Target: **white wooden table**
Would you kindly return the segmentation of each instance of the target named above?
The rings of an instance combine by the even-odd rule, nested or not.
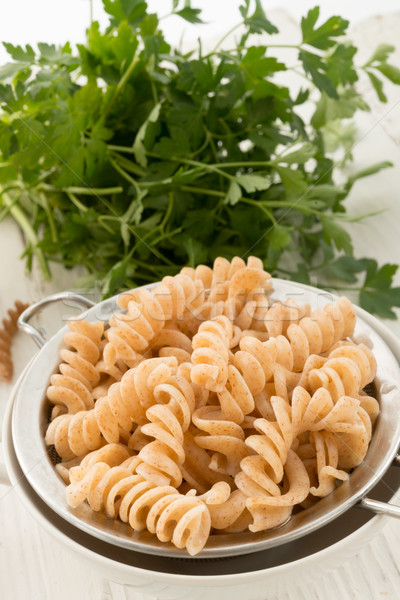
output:
[[[7,600],[41,600],[45,598],[68,600],[72,598],[123,600],[127,596],[122,588],[111,583],[104,583],[98,575],[89,571],[79,563],[78,559],[57,544],[39,528],[19,502],[15,490],[0,485],[0,598]],[[360,169],[373,162],[391,159],[395,167],[357,183],[348,200],[351,213],[371,211],[384,208],[385,212],[360,224],[352,224],[349,228],[355,244],[356,255],[373,257],[382,262],[400,262],[400,94],[399,89],[390,88],[388,104],[382,106],[375,100],[373,92],[366,93],[372,110],[359,120],[359,141],[354,148],[355,168]],[[351,560],[323,579],[316,579],[314,585],[303,590],[304,598],[322,600],[375,599],[398,600],[400,592],[400,522],[393,519],[389,521],[381,534]],[[0,314],[2,315],[15,299],[34,302],[53,292],[72,288],[76,274],[53,266],[53,279],[51,283],[45,283],[36,265],[29,277],[24,271],[23,263],[18,259],[23,247],[21,234],[13,222],[7,220],[0,225]],[[380,42],[398,44],[400,25],[400,14],[388,17],[369,20],[353,29],[352,37],[360,48],[360,61]],[[32,342],[20,333],[16,341],[14,351],[16,377],[36,350]],[[0,420],[12,386],[0,384]],[[390,329],[400,336],[400,322],[389,322]],[[399,49],[393,61],[400,63]],[[283,600],[292,596],[286,594],[278,599]],[[287,27],[294,27],[286,17]],[[400,272],[396,280],[400,286]],[[266,590],[266,600],[271,598]],[[276,18],[283,19],[282,14]]]

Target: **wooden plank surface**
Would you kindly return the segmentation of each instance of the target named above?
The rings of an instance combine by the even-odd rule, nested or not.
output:
[[[41,600],[45,598],[63,600],[74,598],[97,599],[143,598],[110,582],[105,586],[97,573],[89,571],[73,554],[63,548],[39,528],[18,500],[15,491],[0,485],[0,598],[16,600]],[[391,160],[395,167],[356,184],[348,201],[352,214],[384,208],[385,212],[362,223],[349,226],[354,241],[357,255],[373,257],[380,261],[400,262],[400,95],[398,89],[391,88],[387,105],[379,105],[371,91],[366,92],[372,111],[359,119],[359,140],[354,148],[355,168],[362,168],[373,162]],[[351,560],[325,578],[316,578],[314,584],[301,591],[304,598],[323,600],[363,598],[397,600],[400,587],[400,522],[391,520],[384,531]],[[23,248],[21,234],[13,222],[7,220],[0,224],[0,315],[16,298],[33,302],[53,292],[72,288],[75,273],[53,267],[54,280],[45,283],[36,265],[31,276],[26,274],[19,258]],[[352,35],[360,50],[359,63],[378,42],[397,43],[400,26],[400,14],[388,17],[371,19],[355,28]],[[36,350],[34,344],[23,335],[19,335],[14,348],[15,368],[17,375]],[[0,419],[12,387],[0,383]],[[300,598],[298,590],[289,589],[279,598]],[[390,322],[390,329],[400,336],[400,322]],[[400,64],[400,53],[397,49],[396,60]],[[361,81],[360,85],[367,91],[366,82]]]

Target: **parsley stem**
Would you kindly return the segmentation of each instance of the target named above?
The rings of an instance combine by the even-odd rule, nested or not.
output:
[[[206,148],[210,141],[210,138],[212,134],[206,129],[205,132],[205,138],[203,144],[197,149],[188,156],[195,156],[200,153]]]
[[[181,190],[190,192],[199,193],[206,195],[221,197],[222,198],[226,196],[226,194],[225,193],[214,190],[192,186],[185,185],[181,185],[180,188]]]
[[[107,146],[108,150],[116,152],[122,152],[130,154],[134,154],[135,152],[132,146],[126,146],[114,145],[110,144]]]
[[[204,57],[204,58],[208,58],[210,55],[214,54],[224,41],[241,26],[242,26],[242,23],[238,23],[230,29],[217,43],[211,52]]]
[[[111,164],[118,173],[127,181],[133,185],[135,189],[137,194],[141,193],[140,192],[140,188],[138,184],[135,179],[128,174],[125,170],[116,163],[112,157],[108,157]]]
[[[152,241],[153,244],[157,244],[161,241],[165,240],[174,236],[177,234],[181,233],[183,229],[184,228],[180,227],[172,231],[167,233],[163,233],[156,238]]]
[[[175,264],[165,256],[156,248],[155,248],[153,244],[147,244],[146,240],[153,232],[153,230],[149,231],[147,235],[141,236],[136,235],[134,227],[128,225],[129,228],[132,234],[137,240],[135,244],[132,248],[130,252],[131,256],[133,256],[139,246],[145,244],[157,257],[171,267],[175,267]],[[149,268],[150,264],[147,264],[147,268]]]
[[[86,212],[89,210],[88,209],[73,193],[67,192],[67,195],[73,204],[82,212]]]
[[[124,189],[120,186],[105,188],[78,187],[75,186],[60,188],[52,185],[46,184],[39,184],[36,189],[48,191],[60,192],[75,194],[94,196],[99,196],[117,194],[123,193]]]
[[[303,44],[267,44],[267,48],[283,48],[296,49],[300,49],[302,45]]]
[[[280,48],[297,49],[301,49],[302,45],[302,44],[267,44],[266,47],[269,48]],[[225,48],[224,52],[230,54],[239,50],[244,50],[247,48],[244,46],[237,46],[239,47],[226,49]],[[221,52],[216,53],[221,55]]]
[[[190,165],[200,167],[203,169],[211,171],[217,173],[226,178],[234,181],[235,177],[223,171],[219,168],[220,163],[218,163],[218,167],[213,164],[206,164],[196,161],[188,159],[175,157],[172,157],[169,159],[175,162],[179,162]]]
[[[139,62],[139,56],[135,55],[129,65],[125,72],[114,89],[114,93],[110,98],[102,115],[99,120],[100,122],[104,122],[117,98],[121,92],[124,88],[132,73],[136,66]]]
[[[206,169],[213,170],[218,172],[218,169],[225,168],[247,167],[252,166],[270,166],[272,161],[253,161],[231,162],[225,162],[212,164],[205,164],[190,159],[186,159],[182,157],[173,157],[173,156],[168,159],[177,162],[181,162],[185,164],[188,164]],[[108,145],[108,149],[112,151],[134,154],[133,148],[124,146]],[[162,159],[161,155],[151,152],[147,152],[147,155],[154,158]],[[217,135],[211,134],[214,138]]]
[[[161,232],[164,232],[164,229],[171,215],[174,200],[172,191],[171,193],[170,191],[169,196],[168,205],[166,210],[162,221],[159,226]]]
[[[218,168],[223,165],[223,163],[211,164],[202,163],[198,161],[182,158],[184,157],[177,157],[172,156],[168,158],[170,161],[186,164],[193,166],[198,167],[203,170],[212,171],[218,173],[224,177],[230,179],[234,179],[234,176],[223,172]],[[108,145],[108,149],[114,151],[127,153],[134,154],[133,148],[129,147],[122,146]],[[151,157],[163,160],[162,156],[156,153],[148,151],[146,154]],[[140,182],[140,185],[149,184],[155,185],[155,182]],[[239,163],[243,166],[244,166],[244,163]]]
[[[156,105],[157,105],[159,100],[158,99],[158,95],[156,87],[153,79],[151,79],[151,87],[154,103]]]
[[[118,161],[119,166],[120,166],[127,171],[139,177],[143,177],[145,174],[145,170],[137,165],[136,163],[130,160],[118,153],[111,150],[112,157]]]
[[[276,221],[273,215],[272,211],[269,210],[265,205],[266,203],[242,197],[240,201],[246,204],[251,205],[256,207],[260,210],[276,225]]]
[[[244,161],[240,162],[228,162],[218,163],[218,167],[221,168],[240,168],[242,167],[247,168],[250,166],[269,166],[272,164],[271,161]]]
[[[23,210],[15,204],[8,194],[4,193],[2,195],[2,200],[5,205],[9,207],[10,213],[21,228],[31,246],[32,250],[36,256],[46,279],[51,279],[51,274],[46,259],[41,249],[38,247],[39,241],[35,232],[28,220]]]
[[[115,235],[115,230],[108,226],[106,222],[104,221],[109,220],[109,217],[106,215],[101,215],[98,219],[99,222],[104,229],[109,233],[113,235]]]
[[[41,202],[44,207],[46,215],[48,219],[52,241],[54,242],[58,242],[58,236],[53,216],[52,211],[51,211],[47,197],[42,193],[40,193],[40,196]]]

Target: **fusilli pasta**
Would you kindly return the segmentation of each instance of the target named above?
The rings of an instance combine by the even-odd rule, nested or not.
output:
[[[87,500],[92,509],[127,523],[136,531],[145,530],[193,555],[201,551],[210,534],[264,531],[284,523],[296,508],[312,506],[350,476],[349,471],[361,463],[368,449],[380,405],[362,389],[375,378],[376,361],[369,347],[349,340],[355,328],[355,310],[345,297],[312,313],[308,305],[300,306],[292,299],[270,304],[270,277],[260,260],[251,256],[247,262],[237,257],[230,261],[218,257],[212,266],[185,267],[176,277],[165,277],[156,287],[123,293],[118,300],[120,311],[111,316],[103,337],[103,323],[73,322],[65,339],[70,349],[62,348],[60,373],[52,376],[46,396],[55,407],[46,434],[46,443],[54,446],[62,461],[56,468],[67,486],[67,500],[72,508]]]
[[[17,301],[13,304],[15,308],[12,308],[7,311],[8,317],[2,320],[2,326],[0,329],[0,380],[6,381],[10,381],[12,377],[14,368],[11,353],[11,348],[12,340],[17,331],[17,321],[22,312],[30,305]]]

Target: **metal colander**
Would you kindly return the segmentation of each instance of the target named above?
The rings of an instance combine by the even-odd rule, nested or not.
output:
[[[54,449],[45,448],[44,435],[48,423],[49,405],[45,395],[51,374],[57,370],[59,351],[66,330],[65,326],[47,342],[42,334],[29,323],[29,319],[47,304],[57,301],[71,300],[87,307],[93,304],[83,297],[69,293],[52,296],[27,309],[20,319],[20,327],[35,339],[41,348],[31,364],[16,395],[12,418],[12,436],[17,459],[30,485],[48,506],[66,521],[90,535],[114,545],[138,552],[167,557],[187,558],[186,552],[161,542],[148,532],[135,532],[125,523],[107,518],[104,514],[92,511],[86,502],[76,509],[69,508],[65,499],[65,485],[54,469],[54,465],[59,459]],[[400,444],[400,373],[399,364],[379,333],[383,326],[373,317],[361,309],[357,309],[358,319],[354,339],[368,343],[376,356],[378,367],[373,389],[367,390],[379,400],[381,412],[378,418],[367,454],[363,462],[352,473],[348,481],[341,484],[328,496],[316,502],[314,506],[295,514],[287,523],[276,529],[257,533],[245,532],[237,534],[211,535],[201,554],[194,560],[241,555],[256,552],[291,542],[322,527],[355,505],[400,518],[400,507],[369,499],[365,496],[376,484],[394,461]],[[333,298],[325,294],[322,303],[321,298],[322,293],[314,288],[276,279],[274,283],[274,297],[282,300],[293,296],[316,309]],[[115,297],[91,307],[83,316],[89,320],[107,319],[116,308]]]

